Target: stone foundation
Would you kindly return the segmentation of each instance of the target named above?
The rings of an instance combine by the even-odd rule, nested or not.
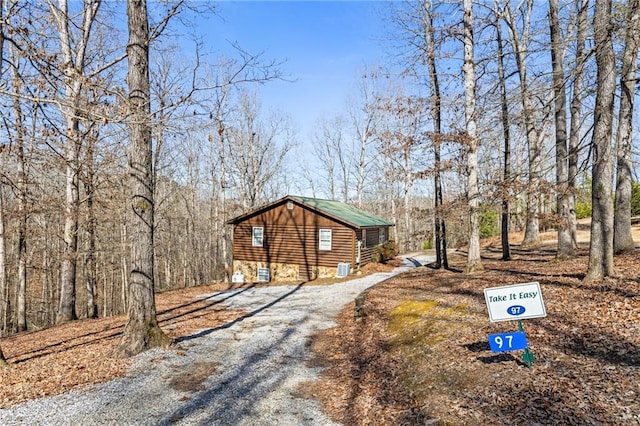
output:
[[[233,265],[233,273],[240,271],[244,277],[244,282],[258,282],[258,268],[269,268],[269,282],[291,282],[300,281],[299,275],[300,265],[269,262],[262,262],[234,260]],[[314,266],[312,269],[312,274],[315,275],[312,279],[323,278],[331,278],[336,276],[337,272],[337,267]]]

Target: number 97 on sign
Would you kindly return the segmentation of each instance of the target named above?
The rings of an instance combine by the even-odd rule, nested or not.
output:
[[[528,348],[527,340],[524,332],[518,330],[517,332],[513,332],[497,334],[492,334],[488,336],[489,344],[492,352],[501,352],[519,350]]]

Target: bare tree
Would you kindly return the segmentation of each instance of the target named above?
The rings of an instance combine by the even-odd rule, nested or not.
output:
[[[27,136],[24,113],[19,97],[14,97],[12,106],[14,115],[13,126],[18,166],[18,173],[16,185],[18,204],[18,233],[17,238],[18,278],[16,293],[16,322],[18,331],[27,330],[27,271],[28,265],[27,254],[27,233],[29,209],[28,195],[27,160],[25,144]],[[12,71],[12,82],[15,93],[21,93],[24,86],[19,71],[19,52],[12,46],[10,50],[13,64]]]
[[[379,151],[384,160],[385,178],[393,186],[397,186],[401,202],[402,221],[398,224],[397,239],[401,251],[406,252],[418,249],[414,235],[411,205],[412,197],[416,180],[419,175],[418,171],[416,151],[423,139],[425,117],[427,113],[427,100],[416,96],[405,95],[403,89],[397,89],[387,98],[379,98],[377,102],[381,117],[377,126],[376,138],[380,147]]]
[[[229,178],[227,170],[227,158],[228,153],[226,137],[227,118],[230,113],[229,100],[230,86],[224,86],[215,94],[213,110],[211,114],[213,121],[214,133],[208,136],[211,146],[210,170],[212,185],[211,215],[212,229],[212,246],[216,248],[215,252],[218,258],[218,263],[222,265],[223,271],[223,277],[226,282],[230,281],[231,276],[230,241],[231,237],[229,228],[226,223],[228,213],[227,200],[227,189]]]
[[[337,144],[343,144],[343,134],[342,127],[334,126],[334,121],[329,121],[324,117],[319,123],[317,128],[318,132],[312,135],[313,147],[313,151],[318,161],[320,170],[322,170],[321,178],[326,182],[327,194],[330,199],[337,199],[337,180],[338,178],[336,168],[337,156],[333,147]]]
[[[429,76],[429,86],[431,102],[431,113],[433,124],[434,168],[434,205],[435,241],[436,259],[435,268],[443,267],[448,269],[448,263],[446,237],[446,225],[442,211],[443,201],[443,194],[441,174],[441,145],[443,141],[442,132],[442,122],[441,99],[439,80],[436,64],[436,50],[435,29],[433,23],[433,14],[432,9],[433,5],[431,1],[423,1],[422,3],[424,10],[424,34],[426,49],[426,58]]]
[[[313,144],[313,151],[316,157],[319,161],[319,167],[323,172],[321,178],[326,181],[327,193],[330,199],[336,199],[340,198],[343,201],[348,201],[350,185],[350,178],[353,155],[352,147],[348,145],[349,142],[346,133],[346,124],[344,120],[341,116],[336,116],[330,119],[323,118],[319,121],[317,133],[312,136]]]
[[[466,269],[467,274],[483,269],[480,253],[479,234],[479,199],[478,176],[478,150],[479,140],[477,132],[476,115],[476,83],[474,49],[474,36],[473,32],[474,24],[472,0],[463,0],[463,27],[464,61],[463,65],[465,100],[465,116],[467,140],[467,197],[469,212],[469,244]]]
[[[244,209],[253,207],[266,200],[264,191],[269,181],[273,179],[280,172],[287,153],[292,149],[292,137],[286,118],[273,116],[265,122],[260,116],[260,110],[255,96],[243,91],[240,100],[239,114],[237,125],[230,129],[228,135],[229,141],[232,145],[230,164],[230,172],[234,174],[236,183]]]
[[[495,25],[496,31],[497,53],[497,58],[498,62],[497,67],[500,90],[501,117],[503,136],[504,140],[503,145],[503,174],[502,172],[501,234],[502,260],[510,260],[511,256],[510,252],[509,235],[510,209],[510,203],[509,188],[511,177],[511,134],[510,130],[511,122],[509,114],[504,59],[504,42],[502,36],[501,18],[499,16]]]
[[[570,106],[570,126],[568,168],[568,190],[572,192],[568,200],[572,203],[569,213],[570,229],[574,248],[577,248],[577,221],[575,208],[576,200],[576,181],[578,173],[578,153],[581,139],[583,92],[583,80],[586,57],[585,47],[588,25],[588,20],[589,0],[581,0],[575,3],[577,8],[576,19],[575,66],[573,72],[573,91]]]
[[[4,197],[4,189],[5,185],[4,178],[4,170],[0,168],[0,336],[4,333],[6,326],[7,307],[5,303],[7,295],[7,273],[6,230],[5,206]],[[0,0],[0,80],[2,77],[2,68],[4,61],[4,0]],[[5,145],[0,145],[0,156],[2,156],[7,148]],[[0,361],[4,361],[5,358],[0,347]]]
[[[75,306],[76,296],[76,274],[78,250],[78,216],[80,200],[80,156],[82,144],[82,135],[80,127],[80,100],[83,93],[83,85],[86,79],[85,71],[87,51],[92,29],[101,0],[91,0],[83,3],[82,20],[79,25],[80,32],[72,31],[68,0],[59,0],[57,7],[52,0],[47,0],[51,12],[57,26],[60,45],[62,55],[64,99],[59,105],[66,122],[65,146],[66,168],[66,196],[65,200],[64,255],[62,264],[60,301],[57,319],[58,323],[77,319],[77,315]],[[75,34],[80,34],[76,40]]]
[[[589,253],[589,262],[585,281],[589,282],[614,275],[613,248],[613,180],[612,135],[615,82],[616,76],[612,29],[612,0],[596,0],[593,20],[594,44],[597,68],[597,86],[596,101],[594,113],[594,125],[592,137],[592,208],[591,241]]]
[[[2,335],[6,329],[7,307],[7,297],[8,293],[7,280],[7,243],[5,204],[5,197],[4,193],[5,183],[3,178],[0,182],[0,335]],[[0,149],[4,150],[6,146],[3,145]]]
[[[538,219],[539,197],[539,190],[541,179],[542,148],[540,135],[535,122],[536,117],[528,74],[527,57],[530,40],[530,27],[534,1],[527,0],[520,3],[522,19],[522,30],[519,31],[515,13],[509,1],[505,1],[505,16],[511,44],[514,52],[520,84],[520,98],[528,148],[529,176],[527,192],[527,213],[524,238],[522,243],[524,246],[537,243],[539,239],[539,223]]]
[[[84,183],[86,194],[87,222],[86,228],[88,249],[84,262],[84,272],[86,288],[86,318],[98,318],[97,293],[97,271],[96,256],[97,234],[97,220],[95,207],[96,187],[95,152],[98,136],[96,128],[90,130],[86,138],[86,153],[84,161],[85,168]]]
[[[567,134],[566,101],[564,70],[564,56],[561,29],[558,13],[558,0],[549,0],[549,19],[551,42],[551,55],[553,71],[553,84],[555,115],[556,178],[557,198],[556,208],[558,217],[557,226],[558,241],[557,246],[557,256],[563,258],[575,256],[570,225],[571,221],[570,217],[573,207],[572,192],[568,185],[569,180]]]
[[[155,306],[154,285],[154,200],[152,160],[152,139],[150,105],[149,60],[149,46],[150,38],[146,0],[128,0],[127,5],[129,40],[127,47],[128,66],[127,83],[129,87],[130,128],[130,142],[129,165],[131,197],[130,203],[131,237],[131,261],[128,312],[128,317],[122,337],[115,352],[116,356],[131,356],[153,347],[168,346],[172,341],[158,325]]]
[[[632,162],[632,129],[636,80],[638,49],[638,32],[640,28],[640,0],[629,0],[626,13],[625,44],[620,81],[621,94],[619,107],[617,137],[617,183],[615,193],[614,228],[614,253],[622,253],[634,250],[635,245],[631,231]]]
[[[365,189],[365,185],[367,177],[370,171],[370,165],[372,164],[370,151],[379,118],[376,114],[378,110],[375,105],[376,97],[376,91],[375,82],[378,76],[377,73],[369,73],[366,69],[359,81],[357,99],[348,108],[348,113],[355,135],[357,147],[354,151],[356,190],[357,207],[362,207]]]

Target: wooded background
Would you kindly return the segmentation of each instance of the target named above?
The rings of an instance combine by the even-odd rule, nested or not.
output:
[[[470,271],[481,267],[475,239],[524,230],[523,246],[538,243],[540,229],[558,229],[558,256],[574,255],[576,219],[593,216],[597,236],[589,278],[610,275],[607,252],[633,250],[633,240],[629,244],[631,213],[640,213],[640,188],[635,185],[634,105],[637,77],[638,0],[617,2],[578,0],[577,1],[393,2],[387,5],[389,64],[362,69],[343,113],[320,118],[311,135],[298,135],[290,118],[279,112],[262,110],[258,86],[282,78],[282,61],[236,47],[232,57],[187,55],[181,47],[189,18],[216,11],[214,6],[200,2],[150,3],[151,81],[151,119],[153,135],[154,281],[156,291],[206,284],[231,277],[229,218],[290,193],[346,201],[397,223],[394,237],[403,253],[436,247],[439,266],[446,266],[446,249],[469,245]],[[130,193],[127,73],[125,10],[119,2],[47,0],[40,2],[0,1],[0,109],[0,331],[2,335],[80,318],[115,315],[126,312],[130,271]],[[509,241],[503,238],[503,258],[509,259]],[[204,52],[204,44],[196,43],[195,52]]]

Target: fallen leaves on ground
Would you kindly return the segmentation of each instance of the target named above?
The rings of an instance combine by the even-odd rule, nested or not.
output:
[[[483,272],[468,276],[459,272],[419,268],[380,284],[367,293],[364,306],[365,318],[354,318],[352,305],[340,314],[337,327],[323,332],[314,339],[312,346],[315,353],[313,364],[326,367],[320,381],[306,384],[302,394],[317,396],[333,419],[347,425],[439,424],[444,425],[560,424],[569,425],[640,425],[640,251],[616,257],[618,277],[591,284],[582,283],[587,261],[586,247],[576,259],[559,261],[552,250],[514,250],[512,261],[499,261],[499,251],[486,247]],[[522,351],[494,353],[489,350],[488,334],[516,331],[515,321],[490,323],[483,294],[484,288],[535,281],[540,283],[548,317],[523,321],[530,348],[536,358],[530,369],[521,359]],[[463,256],[454,256],[451,262],[461,270],[465,260]]]
[[[512,262],[497,261],[498,251],[485,246],[484,272],[472,275],[418,268],[378,285],[366,294],[363,319],[353,318],[353,304],[341,313],[336,328],[325,330],[310,343],[316,355],[311,364],[325,368],[321,381],[307,384],[300,394],[320,399],[327,413],[346,425],[444,424],[448,425],[535,424],[600,424],[625,425],[640,424],[640,252],[616,257],[617,278],[591,284],[581,282],[586,270],[586,248],[577,259],[556,261],[553,250],[514,250]],[[125,375],[130,361],[111,358],[126,319],[122,317],[77,321],[47,329],[6,337],[0,342],[9,364],[0,368],[0,407],[43,396],[58,394]],[[515,323],[489,323],[484,301],[483,288],[533,281],[540,281],[548,317],[524,321],[529,344],[536,357],[531,369],[521,361],[519,352],[495,354],[488,349],[487,334],[514,331]],[[183,337],[227,323],[243,313],[227,311],[216,302],[196,296],[228,289],[219,285],[185,289],[156,295],[160,326],[173,338]],[[189,384],[176,379],[171,386],[200,386],[199,378],[216,370],[216,363],[193,366],[187,373],[194,382]],[[451,264],[460,268],[464,259],[453,257]]]
[[[2,339],[2,349],[8,361],[7,366],[0,366],[0,408],[35,398],[54,395],[93,384],[102,383],[125,374],[132,360],[115,359],[111,355],[118,343],[126,320],[125,316],[75,321],[42,330],[13,335]],[[171,338],[184,337],[195,332],[220,326],[237,317],[238,313],[224,308],[217,302],[199,296],[233,288],[228,285],[217,285],[187,288],[156,295],[156,304],[160,326]]]

